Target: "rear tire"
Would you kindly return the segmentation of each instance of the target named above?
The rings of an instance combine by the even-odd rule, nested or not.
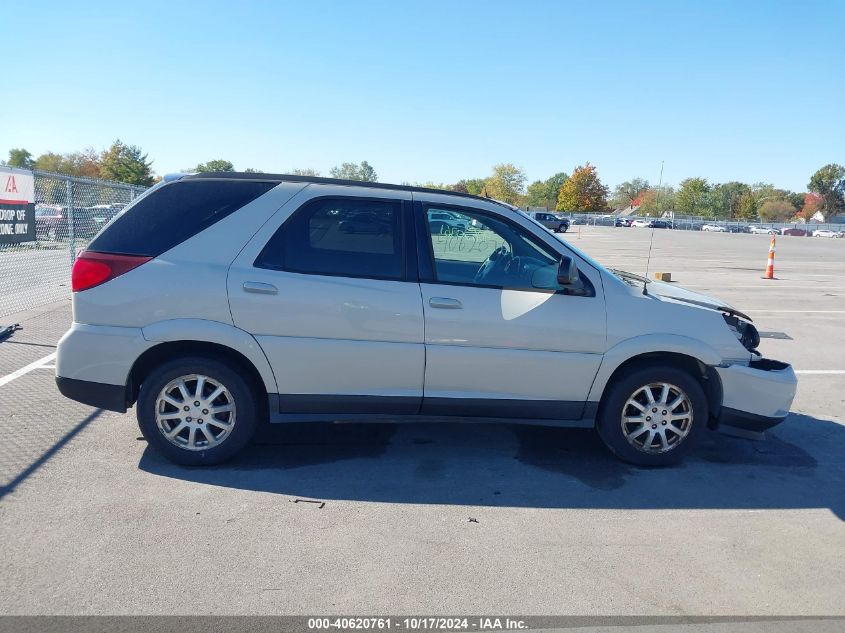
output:
[[[596,426],[599,436],[611,451],[623,461],[642,466],[663,466],[677,463],[693,449],[706,429],[709,412],[707,398],[699,381],[685,370],[670,365],[658,364],[638,368],[617,378],[607,389],[600,408]]]
[[[231,458],[249,443],[257,427],[256,388],[239,373],[215,358],[196,356],[169,361],[152,370],[142,383],[136,408],[139,427],[149,445],[171,461],[180,465],[197,466],[218,464]]]

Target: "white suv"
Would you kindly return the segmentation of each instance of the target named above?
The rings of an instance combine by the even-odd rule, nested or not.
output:
[[[797,385],[790,365],[761,358],[755,350],[760,338],[748,317],[717,300],[604,267],[506,204],[468,195],[410,187],[282,175],[219,173],[172,177],[149,191],[110,222],[76,261],[72,274],[74,324],[59,343],[55,378],[62,393],[81,402],[121,412],[135,404],[140,428],[151,446],[179,464],[213,464],[229,458],[248,443],[258,423],[367,420],[499,421],[596,428],[606,445],[621,458],[637,464],[660,465],[678,460],[711,427],[757,434],[786,418]],[[431,229],[444,214],[472,230],[440,233]]]

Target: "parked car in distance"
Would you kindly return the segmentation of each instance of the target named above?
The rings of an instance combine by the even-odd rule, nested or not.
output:
[[[702,231],[715,232],[728,232],[728,230],[725,226],[721,225],[713,224],[704,224],[701,228]]]
[[[658,219],[642,218],[634,219],[630,226],[645,228],[659,228],[663,229],[670,228],[670,223],[666,221]]]
[[[777,235],[779,230],[769,226],[751,225],[749,231],[752,234],[762,234]]]
[[[806,230],[800,228],[794,227],[788,227],[781,229],[781,234],[789,236],[807,236],[808,234]]]
[[[538,222],[547,228],[558,233],[564,233],[569,229],[570,223],[568,218],[548,212],[531,212],[530,215],[532,217]]]
[[[36,239],[53,241],[70,239],[71,236],[68,207],[59,205],[44,205],[38,204],[35,209]],[[95,221],[91,207],[73,208],[73,238],[78,239],[88,239],[92,237],[99,231],[100,227]]]
[[[431,228],[432,232],[437,233],[443,233],[454,232],[461,233],[465,232],[470,225],[470,222],[459,219],[454,213],[445,212],[438,212],[433,214]]]
[[[733,233],[750,233],[750,227],[746,225],[738,224],[729,224],[727,227],[728,232]]]
[[[90,207],[90,213],[95,225],[94,229],[96,232],[122,211],[127,205],[120,203],[116,203],[114,204],[103,204]]]
[[[615,227],[630,227],[632,223],[631,218],[625,217],[616,217],[614,224]]]
[[[209,465],[231,458],[249,442],[259,424],[328,421],[493,421],[593,428],[613,454],[636,465],[666,465],[682,459],[710,429],[758,434],[786,418],[797,387],[792,366],[759,355],[759,334],[749,318],[719,299],[602,266],[510,205],[466,194],[404,186],[285,175],[220,172],[167,177],[108,224],[75,260],[71,278],[74,323],[58,344],[55,373],[60,393],[89,405],[123,413],[134,405],[140,429],[152,449],[180,464]],[[445,223],[444,214],[465,226],[474,221],[472,233],[442,240],[435,228]]]
[[[845,234],[841,231],[836,231],[829,229],[817,229],[812,232],[812,237],[838,238],[842,238]]]

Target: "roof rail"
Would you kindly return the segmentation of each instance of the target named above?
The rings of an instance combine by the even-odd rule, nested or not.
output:
[[[512,210],[513,206],[501,201],[467,193],[416,186],[374,182],[370,182],[312,176],[284,174],[271,174],[256,172],[205,172],[182,175],[182,180],[204,179],[254,180],[278,182],[294,182],[348,186],[365,187],[380,189],[394,190],[440,194],[495,203]]]

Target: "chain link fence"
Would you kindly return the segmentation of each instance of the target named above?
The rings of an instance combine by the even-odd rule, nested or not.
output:
[[[0,295],[0,317],[34,308],[70,297],[70,271],[77,252],[84,248],[103,226],[146,189],[121,183],[72,177],[46,172],[34,171],[35,199],[35,241],[0,245],[0,277],[2,284]]]
[[[547,212],[569,219],[571,225],[600,226],[618,226],[618,220],[643,220],[648,221],[661,220],[671,228],[679,230],[708,231],[716,230],[721,232],[738,233],[748,233],[759,232],[795,236],[812,236],[817,231],[830,231],[845,237],[845,216],[836,216],[830,222],[822,223],[813,221],[809,223],[791,222],[770,222],[717,219],[701,216],[664,215],[660,217],[629,215],[625,213],[582,213],[560,212],[541,207],[526,207],[528,213]]]

